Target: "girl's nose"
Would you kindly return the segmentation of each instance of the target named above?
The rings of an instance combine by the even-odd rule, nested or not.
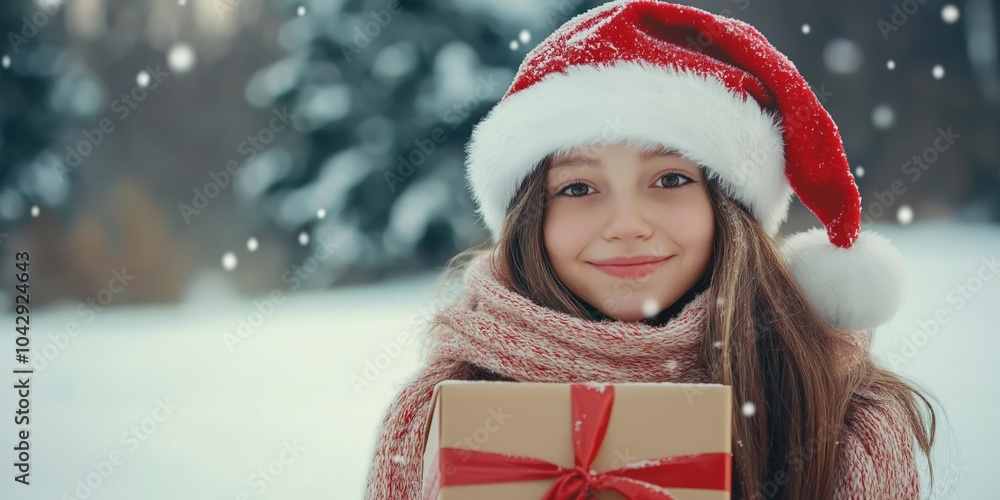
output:
[[[649,237],[652,232],[652,227],[646,216],[636,202],[632,200],[627,200],[616,203],[608,221],[604,236],[608,240],[618,239],[623,240],[644,239]]]

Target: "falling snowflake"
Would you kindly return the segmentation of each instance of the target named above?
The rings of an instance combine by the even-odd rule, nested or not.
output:
[[[9,68],[11,64],[11,60],[10,56],[5,54],[0,61],[0,65],[1,63],[3,68]]]
[[[742,414],[746,417],[750,417],[756,414],[756,408],[753,402],[748,401],[743,404],[742,409]]]
[[[250,237],[247,242],[247,247],[250,252],[254,252],[257,250],[258,246],[258,242],[256,238]]]
[[[911,223],[913,219],[913,212],[912,208],[908,205],[901,205],[897,211],[897,219],[900,224],[907,225]]]
[[[167,63],[171,70],[177,73],[184,73],[189,71],[194,65],[196,59],[194,51],[191,46],[185,43],[179,43],[170,48],[167,57]]]
[[[856,177],[860,178],[864,176],[865,172],[865,170],[863,166],[858,166],[856,169]]]
[[[852,40],[841,38],[834,38],[827,43],[823,50],[823,60],[827,69],[836,74],[850,74],[855,72],[861,67],[864,57],[860,46]]]
[[[810,25],[808,24],[803,24],[801,29],[803,34],[809,34],[811,30]]]
[[[141,87],[145,87],[148,86],[150,79],[150,75],[145,70],[138,72],[136,79],[137,84]]]
[[[529,42],[530,40],[530,32],[526,29],[522,29],[519,34],[518,38],[520,42],[520,43],[525,44]]]
[[[37,205],[33,205],[31,209],[31,213],[32,217],[36,217],[37,218],[40,213],[40,209]]]
[[[297,10],[298,17],[299,16],[304,16],[306,12],[306,10],[305,6],[299,6]]]
[[[222,264],[223,268],[227,271],[232,271],[237,265],[237,259],[236,255],[232,252],[226,252],[222,258]]]
[[[945,74],[945,71],[943,67],[939,64],[935,65],[932,69],[932,74],[934,78],[939,80],[943,78]]]
[[[894,111],[888,104],[881,104],[876,106],[872,113],[872,121],[875,127],[879,129],[888,129],[894,124]]]
[[[660,310],[658,302],[653,298],[647,298],[642,305],[642,310],[644,315],[648,318],[656,315]]]
[[[737,442],[738,446],[742,447],[743,445],[743,444],[741,440],[737,440]]]
[[[321,208],[317,210],[317,216],[319,219],[323,219],[326,217],[326,213],[325,209]]]
[[[298,237],[298,242],[299,240],[300,245],[304,246],[308,244],[309,240],[309,234],[305,232],[301,232]]]
[[[519,44],[517,40],[512,40],[509,45],[510,50],[516,50],[519,48]]]
[[[948,24],[952,24],[956,22],[960,17],[960,13],[959,8],[952,4],[947,4],[941,8],[941,16],[944,22]]]
[[[722,342],[720,341],[715,341],[713,344],[714,348],[719,349],[721,349],[722,345]]]
[[[890,70],[894,70],[895,68],[895,61],[891,59],[889,59],[886,64],[887,68]]]

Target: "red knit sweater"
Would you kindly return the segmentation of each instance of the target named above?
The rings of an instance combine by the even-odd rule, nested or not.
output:
[[[643,382],[656,381],[701,383],[710,381],[702,364],[701,345],[709,303],[707,292],[701,293],[664,325],[651,326],[640,323],[587,320],[545,309],[501,286],[480,260],[466,275],[467,292],[458,302],[441,312],[446,322],[430,332],[430,357],[418,373],[409,381],[389,407],[379,433],[365,493],[366,500],[406,500],[420,498],[424,425],[428,419],[433,386],[443,380],[505,379],[532,382]],[[914,439],[906,424],[906,415],[897,403],[869,392],[864,395],[883,402],[850,404],[838,443],[835,499],[919,499],[919,478],[916,467]],[[765,483],[755,497],[748,492],[745,498],[766,499],[775,486]]]

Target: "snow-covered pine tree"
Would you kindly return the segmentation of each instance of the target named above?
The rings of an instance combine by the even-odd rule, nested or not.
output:
[[[308,135],[308,149],[288,168],[260,194],[275,220],[290,230],[311,232],[313,242],[329,236],[340,244],[336,265],[349,270],[340,283],[437,266],[462,249],[488,239],[488,233],[478,229],[462,175],[463,148],[474,125],[505,92],[524,53],[536,44],[526,28],[546,34],[563,21],[590,6],[592,2],[542,2],[513,9],[506,3],[445,0],[427,2],[347,0],[342,6],[308,5],[299,16],[295,2],[284,2],[278,7],[289,12],[289,20],[278,39],[289,51],[286,57],[261,70],[248,82],[247,95],[252,104],[265,108],[286,102],[295,115],[296,128]]]

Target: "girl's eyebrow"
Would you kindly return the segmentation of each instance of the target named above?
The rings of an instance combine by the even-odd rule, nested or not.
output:
[[[577,156],[566,157],[553,163],[550,167],[550,171],[560,168],[568,168],[584,166],[597,166],[601,163],[599,159],[591,157]]]
[[[675,150],[661,147],[653,150],[648,151],[644,151],[640,153],[640,159],[646,160],[658,157],[678,157],[682,155]]]
[[[561,168],[568,168],[584,166],[599,166],[601,163],[598,158],[576,155],[557,160],[550,167],[549,171]],[[640,152],[640,159],[647,160],[658,157],[677,157],[681,156],[676,150],[661,148]]]

